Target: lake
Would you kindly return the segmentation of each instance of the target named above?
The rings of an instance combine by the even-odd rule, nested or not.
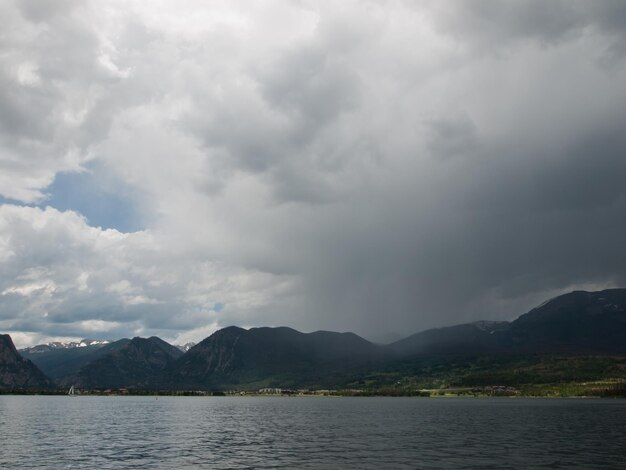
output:
[[[493,399],[293,397],[198,397],[0,396],[0,468],[89,468],[108,469],[131,468],[425,468],[602,468],[623,468],[626,451],[626,400],[566,399]]]

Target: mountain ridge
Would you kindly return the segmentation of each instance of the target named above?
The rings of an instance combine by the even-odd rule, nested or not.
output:
[[[72,384],[90,388],[119,387],[180,389],[199,389],[274,386],[338,387],[346,386],[372,370],[406,368],[412,361],[430,357],[495,355],[510,354],[561,354],[570,355],[593,354],[626,354],[626,289],[609,289],[595,292],[576,291],[550,299],[510,322],[481,321],[421,331],[388,345],[377,345],[353,333],[341,333],[321,330],[305,334],[289,327],[258,327],[247,329],[231,326],[219,330],[184,352],[157,337],[125,339],[110,343],[23,353],[47,374],[64,386]]]
[[[153,336],[148,338],[135,337],[113,351],[96,359],[82,367],[73,375],[67,376],[60,380],[60,384],[66,386],[73,385],[86,388],[118,388],[122,387],[137,388],[152,388],[155,384],[155,377],[177,358],[184,354],[181,351],[158,337]]]
[[[288,327],[260,327],[247,330],[234,326],[230,326],[216,332],[192,348],[167,371],[163,381],[166,386],[212,386],[226,384],[235,385],[247,382],[262,382],[269,377],[281,376],[284,382],[291,382],[294,376],[302,377],[306,376],[320,380],[320,374],[326,373],[332,376],[334,372],[351,367],[361,367],[369,361],[377,359],[382,350],[376,345],[352,333],[339,333],[323,331],[303,333]]]
[[[32,361],[42,372],[55,381],[62,379],[63,377],[77,373],[81,368],[101,357],[113,352],[127,344],[130,340],[126,338],[104,344],[92,344],[85,347],[53,348],[44,349],[37,347],[23,349],[18,351],[22,356]]]
[[[626,289],[607,289],[594,292],[574,291],[546,301],[510,322],[487,322],[481,321],[422,331],[387,346],[401,355],[479,353],[607,353],[626,354]]]

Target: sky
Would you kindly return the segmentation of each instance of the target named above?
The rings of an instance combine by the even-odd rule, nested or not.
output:
[[[177,344],[200,340],[224,326],[289,326],[302,331],[351,331],[378,342],[389,342],[424,329],[480,320],[511,320],[547,299],[572,290],[626,287],[626,3],[621,0],[324,1],[6,0],[0,3],[0,332],[11,334],[18,348],[53,340],[88,338],[107,339],[156,335]]]

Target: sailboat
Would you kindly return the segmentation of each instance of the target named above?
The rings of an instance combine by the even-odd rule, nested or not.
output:
[[[75,394],[75,389],[74,385],[72,385],[69,390],[68,393],[69,396],[74,396]]]

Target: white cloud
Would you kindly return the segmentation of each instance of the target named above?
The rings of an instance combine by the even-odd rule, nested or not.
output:
[[[225,265],[218,266],[196,258],[198,252],[190,252],[180,247],[171,254],[151,232],[124,233],[90,227],[82,217],[70,211],[60,212],[52,208],[41,209],[4,204],[0,206],[0,240],[14,255],[4,262],[0,271],[0,302],[2,312],[0,329],[37,335],[46,330],[50,336],[96,336],[127,335],[137,331],[159,333],[170,338],[178,335],[180,330],[204,329],[219,322],[236,322],[255,315],[254,309],[268,305],[273,294],[284,290],[285,281],[276,280],[270,275]],[[226,307],[218,313],[214,308],[217,303]]]

